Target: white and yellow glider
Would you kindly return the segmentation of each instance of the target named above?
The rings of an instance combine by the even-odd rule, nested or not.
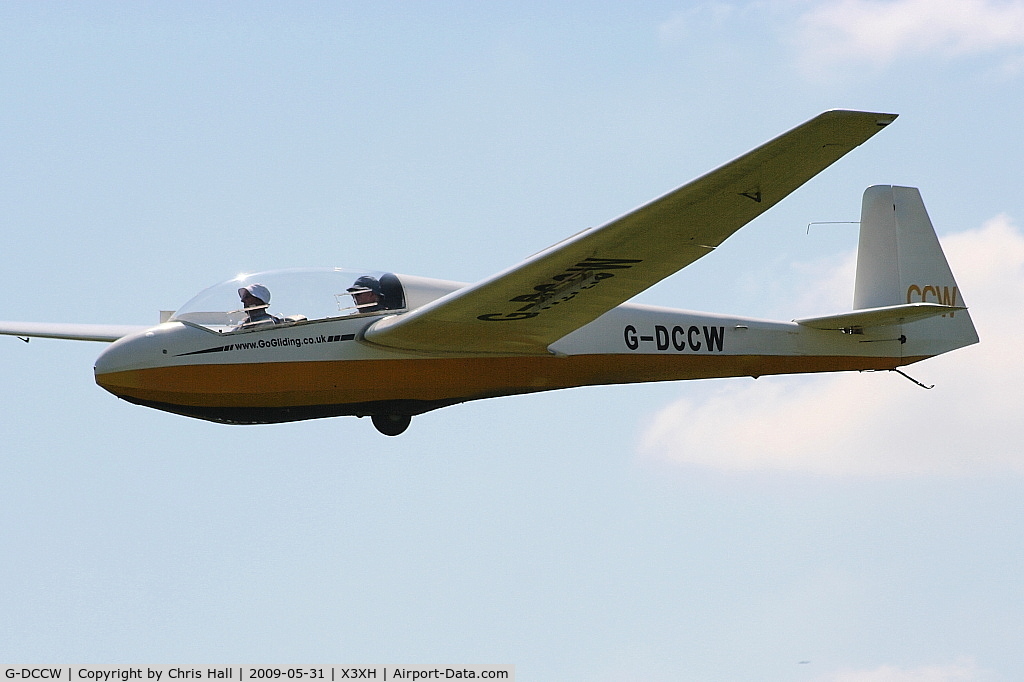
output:
[[[729,236],[894,120],[896,115],[850,111],[828,111],[727,164],[603,226],[581,232],[492,277],[472,285],[412,276],[327,269],[264,272],[240,277],[202,292],[162,324],[153,328],[0,322],[0,334],[114,342],[95,362],[96,383],[124,400],[188,416],[234,424],[270,423],[343,415],[370,416],[380,432],[393,436],[404,431],[413,415],[470,400],[587,385],[808,372],[891,369],[977,342],[977,336],[916,188],[876,186],[864,192],[854,310],[824,317],[775,322],[631,304],[627,300],[715,249]]]

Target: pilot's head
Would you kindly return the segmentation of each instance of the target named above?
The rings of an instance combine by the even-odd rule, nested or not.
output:
[[[243,304],[248,308],[259,306],[265,306],[269,304],[271,296],[268,288],[258,283],[254,283],[242,288],[238,288],[238,294]]]
[[[379,310],[383,308],[383,295],[381,290],[380,283],[375,277],[364,275],[356,279],[352,286],[346,290],[352,296],[355,303],[359,310],[364,312],[369,311]]]

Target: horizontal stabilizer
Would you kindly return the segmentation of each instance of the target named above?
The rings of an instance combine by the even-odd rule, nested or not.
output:
[[[834,315],[794,320],[798,325],[821,330],[833,330],[858,329],[903,324],[942,315],[952,315],[956,312],[966,310],[964,306],[955,306],[922,302],[863,309]]]
[[[126,336],[149,328],[144,326],[60,323],[8,322],[0,322],[0,335],[10,335],[22,337],[50,338],[59,339],[105,342],[112,342]]]

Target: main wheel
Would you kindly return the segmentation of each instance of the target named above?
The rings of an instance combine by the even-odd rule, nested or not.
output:
[[[374,427],[381,433],[388,436],[396,436],[401,434],[407,429],[411,422],[411,416],[398,414],[375,414],[371,416]]]

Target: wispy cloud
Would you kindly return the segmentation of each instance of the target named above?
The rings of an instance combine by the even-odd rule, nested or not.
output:
[[[904,668],[886,665],[870,670],[847,670],[820,678],[819,682],[980,682],[991,679],[990,675],[971,661],[942,665],[930,665],[914,668]]]
[[[1009,51],[1008,63],[1018,64],[1024,43],[1024,1],[960,0],[956,2],[938,2],[934,0],[839,0],[816,4],[799,19],[798,41],[802,65],[808,72],[820,74],[842,64],[885,66],[902,57],[928,55],[950,57]]]
[[[937,386],[928,392],[891,373],[846,374],[728,380],[708,390],[707,398],[686,397],[669,405],[654,416],[641,437],[641,455],[661,461],[732,471],[784,470],[834,476],[881,477],[927,475],[957,476],[1005,472],[1024,474],[1024,460],[1018,444],[1024,440],[1024,390],[1024,364],[1020,361],[1019,344],[1024,335],[1024,317],[1018,312],[1024,297],[1024,234],[1005,216],[996,217],[980,228],[945,238],[944,246],[983,342],[909,367],[908,371]]]

